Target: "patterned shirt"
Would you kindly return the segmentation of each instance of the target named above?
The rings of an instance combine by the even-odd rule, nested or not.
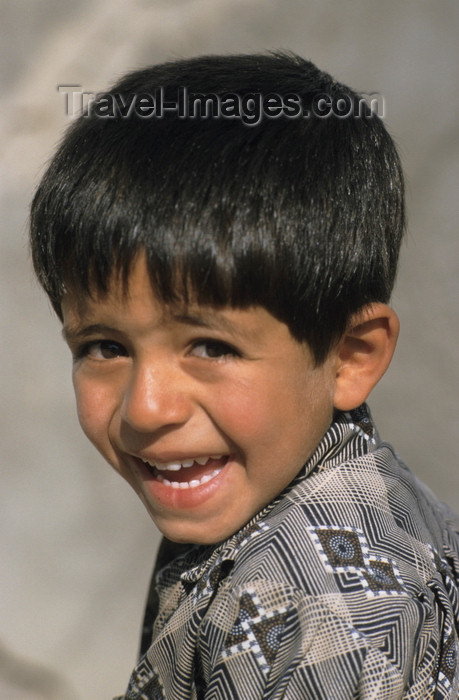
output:
[[[339,414],[310,459],[291,485],[242,529],[219,546],[178,546],[172,560],[158,571],[144,627],[144,648],[123,700],[396,700],[457,700],[459,693],[458,633],[459,629],[459,521],[414,477],[389,445],[380,441],[365,405],[347,414]]]

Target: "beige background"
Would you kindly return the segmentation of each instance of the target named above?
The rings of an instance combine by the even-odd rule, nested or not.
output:
[[[125,71],[176,56],[280,48],[295,50],[362,92],[380,92],[385,99],[387,125],[399,145],[407,174],[409,226],[394,303],[402,322],[402,336],[392,368],[374,394],[372,406],[384,437],[393,442],[414,470],[459,511],[459,475],[457,449],[458,402],[458,271],[459,41],[459,3],[455,0],[126,0],[4,0],[0,3],[1,19],[1,265],[1,378],[2,384],[0,528],[1,556],[0,697],[6,700],[100,700],[123,690],[135,658],[143,602],[158,535],[129,488],[112,475],[82,436],[74,414],[69,355],[60,338],[59,326],[31,276],[25,236],[28,203],[44,165],[68,121],[57,84],[77,83],[89,92],[104,89]]]

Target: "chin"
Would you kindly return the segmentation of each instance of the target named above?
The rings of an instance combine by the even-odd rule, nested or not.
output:
[[[221,526],[217,528],[212,528],[212,526],[203,524],[197,525],[182,523],[165,522],[164,520],[153,517],[155,524],[164,536],[169,540],[178,544],[203,545],[205,546],[216,545],[232,536],[240,528],[222,528]]]

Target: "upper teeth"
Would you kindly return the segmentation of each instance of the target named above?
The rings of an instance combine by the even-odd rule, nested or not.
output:
[[[192,466],[196,462],[201,465],[204,465],[208,463],[210,459],[221,459],[221,455],[214,455],[210,457],[197,457],[193,459],[187,459],[180,462],[176,461],[167,463],[152,462],[148,460],[142,460],[147,464],[152,467],[154,467],[160,471],[179,471],[182,467],[187,468]]]

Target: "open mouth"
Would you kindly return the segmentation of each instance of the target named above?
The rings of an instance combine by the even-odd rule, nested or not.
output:
[[[196,488],[208,482],[218,475],[228,462],[229,455],[217,455],[209,457],[199,457],[187,459],[180,462],[158,463],[153,463],[146,460],[143,460],[149,471],[159,482],[167,486],[177,489],[191,489]]]

